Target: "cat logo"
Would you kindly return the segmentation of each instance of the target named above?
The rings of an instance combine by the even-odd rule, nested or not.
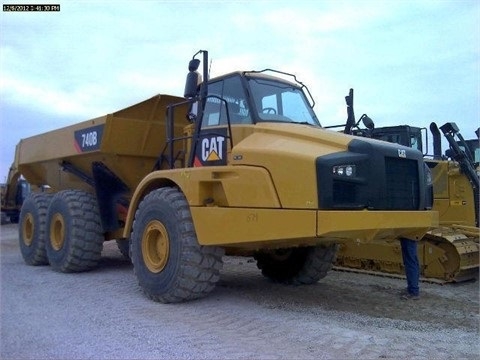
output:
[[[407,157],[406,154],[406,150],[400,149],[398,149],[398,156],[402,158],[406,158]]]
[[[201,133],[200,138],[197,144],[195,153],[194,166],[198,167],[201,166],[213,166],[224,165],[226,164],[227,142],[226,129],[215,129],[215,133]]]
[[[204,138],[201,143],[201,153],[203,162],[210,161],[217,161],[223,159],[223,144],[226,139],[222,136],[215,136],[210,138]]]

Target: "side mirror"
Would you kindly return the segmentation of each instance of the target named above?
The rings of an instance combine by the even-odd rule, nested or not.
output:
[[[370,118],[365,114],[362,118],[363,123],[366,128],[370,130],[373,130],[375,126],[373,120]]]
[[[367,129],[372,130],[376,127],[375,126],[373,120],[370,118],[365,114],[363,114],[360,118],[360,119],[357,124],[357,127],[360,120],[361,120],[363,124]]]
[[[187,75],[184,93],[184,98],[193,98],[197,96],[198,92],[198,85],[201,81],[200,82],[201,77],[197,70],[200,64],[200,59],[192,59],[189,63],[189,72]]]
[[[189,72],[187,75],[184,93],[184,97],[187,98],[192,98],[196,97],[198,93],[197,91],[200,74],[199,73],[195,71],[196,72]]]
[[[200,64],[200,60],[198,59],[191,59],[189,63],[189,67],[188,67],[190,72],[194,72],[197,71]]]

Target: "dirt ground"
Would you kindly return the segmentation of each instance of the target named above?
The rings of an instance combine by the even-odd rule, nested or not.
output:
[[[33,267],[25,265],[19,251],[16,225],[1,225],[1,308],[0,359],[290,359],[480,359],[479,330],[479,292],[478,281],[444,285],[421,283],[421,300],[408,302],[400,300],[398,294],[405,286],[405,280],[385,277],[334,271],[315,285],[297,287],[274,284],[263,278],[252,258],[225,257],[221,279],[216,288],[207,298],[186,303],[165,305],[148,300],[139,288],[130,263],[123,259],[114,242],[105,243],[102,260],[97,270],[76,274],[62,274],[54,272],[47,266]]]

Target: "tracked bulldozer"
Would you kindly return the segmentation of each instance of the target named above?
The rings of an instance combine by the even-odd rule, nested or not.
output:
[[[478,278],[479,266],[479,239],[480,235],[478,210],[479,206],[479,178],[478,173],[480,157],[478,130],[476,131],[477,139],[465,140],[455,123],[447,123],[439,128],[435,123],[431,123],[430,130],[433,140],[433,155],[428,155],[428,132],[426,128],[420,128],[406,125],[375,128],[372,120],[365,114],[356,122],[353,116],[353,90],[346,98],[349,111],[349,119],[345,128],[345,132],[360,136],[373,138],[401,144],[423,151],[425,160],[432,173],[434,205],[433,209],[439,212],[440,226],[426,233],[418,247],[418,253],[423,280],[442,283],[463,281]],[[380,275],[398,276],[403,277],[404,271],[399,241],[392,239],[391,241],[373,242],[366,244],[345,243],[340,246],[335,266],[339,270],[357,271]],[[442,154],[440,129],[449,145],[449,149]],[[363,119],[364,129],[358,126]]]

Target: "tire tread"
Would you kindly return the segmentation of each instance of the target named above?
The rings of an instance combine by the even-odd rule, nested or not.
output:
[[[167,303],[175,303],[204,297],[212,291],[219,278],[219,273],[222,266],[223,249],[218,247],[202,246],[198,244],[188,203],[184,195],[175,188],[165,187],[153,191],[146,196],[138,208],[133,227],[133,238],[138,239],[143,229],[138,229],[139,223],[137,216],[146,207],[153,203],[160,204],[169,204],[173,211],[171,215],[176,219],[180,233],[178,239],[170,239],[170,241],[182,241],[179,270],[176,276],[175,286],[157,291],[142,285],[142,275],[136,267],[134,261],[134,271],[140,284],[148,298],[158,302]],[[131,241],[130,252],[134,258],[133,241]]]
[[[82,190],[66,190],[60,192],[55,195],[51,205],[55,202],[63,202],[68,209],[68,215],[70,218],[71,228],[66,232],[70,234],[70,239],[65,239],[64,247],[60,251],[65,252],[63,258],[59,261],[52,261],[52,256],[55,252],[51,246],[47,246],[47,251],[52,268],[56,271],[67,273],[72,272],[81,272],[90,270],[96,267],[101,257],[101,253],[104,239],[97,203],[95,196]]]

